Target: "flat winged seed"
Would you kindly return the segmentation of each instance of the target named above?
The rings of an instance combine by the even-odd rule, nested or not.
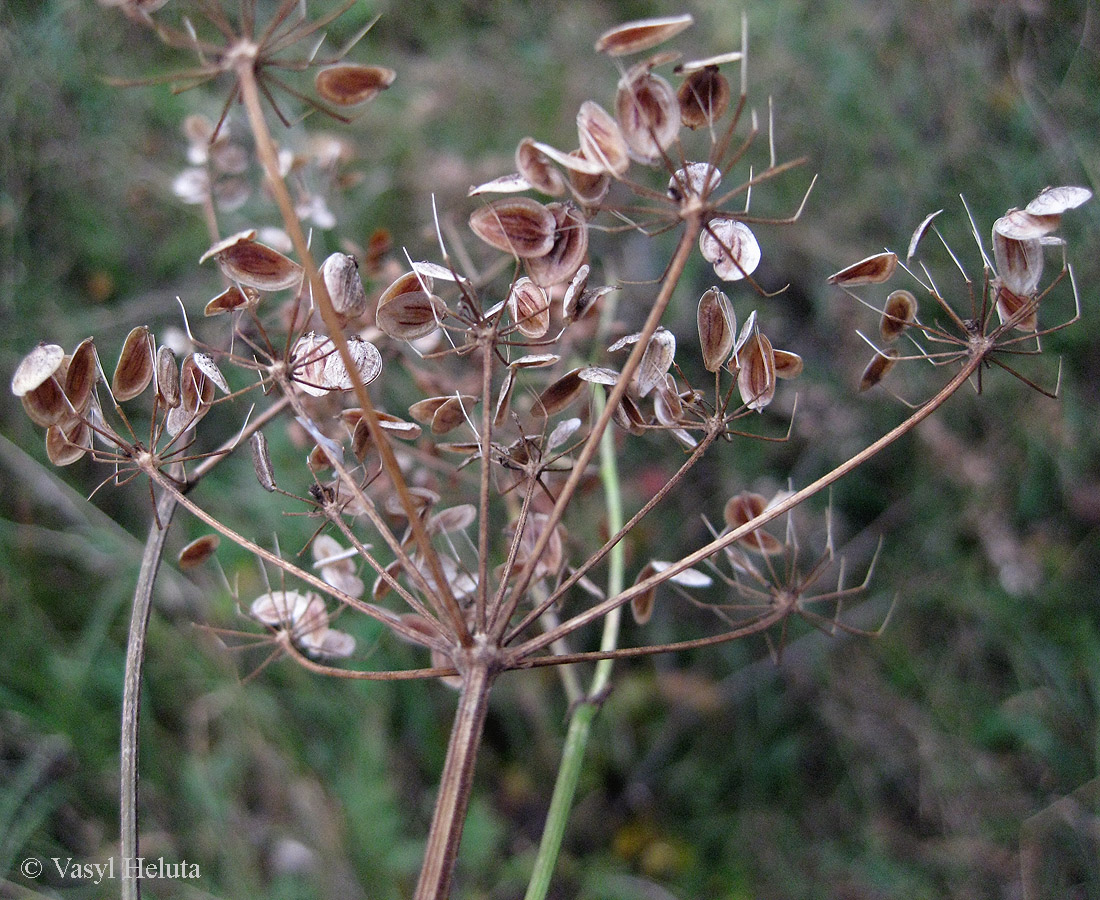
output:
[[[24,409],[30,419],[41,427],[48,427],[68,420],[72,415],[72,410],[63,390],[55,377],[49,377],[34,389],[27,392],[20,398]]]
[[[620,24],[604,32],[596,41],[595,48],[597,52],[601,52],[614,57],[644,51],[654,47],[678,34],[693,24],[693,18],[689,13],[674,16],[660,17],[632,21]]]
[[[494,411],[493,422],[494,426],[500,426],[507,421],[512,396],[516,381],[516,368],[509,367],[506,372],[499,391],[496,405]]]
[[[187,570],[197,568],[209,559],[217,549],[220,543],[220,537],[216,534],[206,534],[192,541],[181,549],[177,557],[177,563],[180,569]]]
[[[673,426],[679,423],[683,414],[683,408],[681,399],[675,389],[675,384],[670,375],[665,375],[665,382],[658,390],[654,391],[654,413],[659,423],[667,427]]]
[[[898,349],[891,347],[876,353],[866,367],[861,376],[858,387],[859,392],[866,391],[878,384],[892,368],[896,365],[898,356]]]
[[[351,656],[355,649],[356,644],[354,636],[338,630],[326,627],[311,629],[297,636],[296,643],[300,645],[302,650],[312,657],[319,659],[343,659]]]
[[[585,264],[578,268],[565,292],[562,303],[562,310],[563,318],[567,323],[573,321],[576,316],[578,301],[586,288],[591,265]]]
[[[255,231],[244,231],[215,245],[202,256],[199,263],[213,257],[226,276],[238,284],[264,291],[277,291],[298,285],[302,276],[302,268],[282,253],[255,240]]]
[[[546,443],[546,450],[553,450],[562,444],[572,436],[582,424],[582,419],[575,417],[563,420],[557,424],[548,437]]]
[[[75,419],[66,424],[55,424],[48,427],[46,433],[45,444],[48,458],[53,465],[60,467],[68,466],[82,458],[91,448],[92,438],[92,429],[85,420]]]
[[[851,286],[865,284],[878,284],[883,283],[891,277],[896,269],[898,260],[896,254],[888,251],[873,255],[862,260],[835,273],[827,279],[827,283],[845,286]]]
[[[686,568],[670,577],[669,581],[683,587],[706,588],[713,585],[713,579],[699,570],[692,568]],[[665,571],[672,566],[672,562],[653,560],[651,564],[655,572],[659,573]]]
[[[60,345],[41,342],[21,360],[12,377],[11,384],[12,393],[18,397],[22,397],[40,386],[56,373],[61,366],[65,356],[64,350]]]
[[[661,160],[666,149],[676,140],[681,124],[680,106],[673,88],[664,78],[650,72],[644,72],[620,83],[616,97],[616,115],[631,158],[645,164],[652,164]]]
[[[541,368],[551,366],[560,361],[560,356],[555,354],[530,354],[518,358],[509,363],[510,369]]]
[[[450,397],[437,409],[431,420],[431,430],[433,434],[439,435],[447,433],[467,422],[466,405],[471,406],[477,402],[477,398],[469,395]]]
[[[425,261],[412,262],[412,271],[421,277],[424,285],[431,289],[432,283],[431,279],[435,279],[462,284],[469,284],[469,279],[447,267],[436,263]]]
[[[597,164],[598,171],[594,173],[587,173],[570,168],[568,172],[569,186],[575,200],[587,209],[592,209],[598,206],[605,198],[610,190],[611,176],[601,165]],[[569,154],[570,158],[585,159],[582,152],[578,149]]]
[[[702,70],[723,65],[734,62],[740,62],[743,58],[743,53],[739,51],[728,51],[728,52],[700,59],[686,61],[677,65],[673,71],[679,75],[689,75]]]
[[[565,192],[565,180],[561,173],[550,165],[548,157],[538,148],[537,143],[532,138],[528,137],[520,141],[515,154],[515,162],[521,176],[528,181],[531,187],[545,194],[558,197]]]
[[[469,225],[476,235],[491,246],[521,258],[538,257],[550,252],[554,245],[554,235],[556,224],[553,214],[543,205],[525,196],[493,201],[473,211],[469,219]]]
[[[539,396],[538,401],[543,413],[548,417],[556,414],[566,408],[579,397],[585,383],[579,376],[580,368],[575,368],[566,373],[546,387]]]
[[[415,402],[409,408],[409,414],[416,421],[422,424],[430,424],[436,412],[451,397],[443,396],[428,398]]]
[[[610,114],[594,101],[585,101],[581,106],[577,115],[578,134],[581,153],[587,159],[599,164],[605,172],[617,177],[623,175],[629,167],[630,161],[628,146],[619,124]]]
[[[789,380],[797,377],[803,372],[803,362],[801,356],[793,352],[775,349],[773,353],[776,377]]]
[[[98,373],[96,354],[92,338],[87,338],[78,345],[72,356],[66,369],[63,390],[75,413],[83,414],[87,409],[91,400]]]
[[[164,406],[169,409],[174,409],[181,404],[180,375],[175,355],[169,346],[163,345],[158,350],[156,355],[155,378],[157,394]]]
[[[761,411],[771,402],[774,396],[776,384],[776,369],[773,348],[768,338],[760,332],[754,332],[739,353],[740,365],[737,382],[740,395],[747,409]]]
[[[720,170],[708,163],[702,162],[690,162],[684,168],[678,169],[670,179],[667,191],[669,197],[678,202],[688,197],[705,197],[713,193],[720,185],[722,178]]]
[[[228,394],[230,391],[229,386],[214,360],[209,354],[196,352],[193,355],[194,362],[201,372],[209,378],[212,383],[224,393]]]
[[[727,295],[715,286],[704,292],[699,301],[697,309],[698,328],[704,364],[707,371],[716,372],[722,367],[732,351],[736,337],[736,316]]]
[[[433,284],[431,276],[413,271],[401,276],[386,289],[379,299],[376,314],[376,324],[385,334],[396,339],[410,341],[425,337],[437,329],[441,320],[448,312],[442,299],[431,293]]]
[[[1041,277],[1044,261],[1043,246],[1040,239],[1036,238],[1021,240],[1009,238],[994,229],[993,236],[993,244],[994,256],[997,272],[1006,288],[1015,294],[1026,297],[1031,296],[1037,289]]]
[[[731,93],[729,82],[716,66],[708,66],[691,72],[681,85],[677,93],[681,123],[692,130],[712,124],[724,114],[730,103]]]
[[[479,185],[471,186],[467,193],[468,198],[488,193],[515,193],[529,190],[534,186],[519,173],[506,174]]]
[[[570,203],[552,203],[547,206],[554,216],[556,223],[552,248],[546,255],[527,260],[527,270],[532,280],[539,286],[546,288],[560,284],[572,278],[585,259],[588,249],[588,229],[586,220],[579,210]]]
[[[910,291],[902,289],[891,292],[887,298],[880,323],[880,330],[883,340],[891,343],[898,338],[909,326],[914,321],[917,309],[917,302],[915,297]]]
[[[716,275],[726,281],[738,281],[753,273],[759,264],[761,257],[760,247],[751,230],[745,223],[729,218],[715,218],[710,221],[700,236],[700,251],[703,257],[712,264]]]
[[[944,211],[940,209],[928,215],[915,230],[910,241],[906,257],[907,260],[911,259],[915,254],[920,241],[923,237],[934,218]]]
[[[373,343],[354,336],[347,339],[347,347],[356,371],[363,385],[368,385],[378,377],[382,368],[382,361],[380,353]],[[324,387],[334,390],[353,390],[354,383],[342,358],[335,350],[326,358],[320,382]]]
[[[232,311],[258,301],[258,296],[254,290],[249,289],[248,294],[236,285],[232,285],[209,301],[204,308],[204,316],[213,316]]]
[[[728,530],[734,530],[750,522],[766,510],[769,504],[762,495],[750,492],[742,492],[728,500],[723,513]],[[755,529],[739,539],[739,543],[748,548],[765,555],[772,555],[782,551],[783,547],[782,543],[772,535],[760,529]]]
[[[394,70],[374,65],[339,64],[320,69],[315,76],[315,87],[319,96],[324,100],[338,106],[352,106],[368,101],[390,86],[396,77]]]
[[[117,402],[123,402],[141,394],[152,380],[155,366],[153,344],[148,328],[142,325],[131,330],[124,342],[112,381],[112,392]]]
[[[1060,223],[1060,215],[1056,214],[1039,215],[1023,210],[1014,209],[1008,211],[1005,215],[994,222],[993,231],[1011,239],[1020,240],[1027,240],[1040,238],[1056,230]]]
[[[649,341],[634,375],[633,382],[639,396],[644,398],[659,384],[663,383],[665,375],[671,366],[675,356],[676,342],[674,334],[663,327],[658,327]]]
[[[444,509],[432,515],[425,528],[430,534],[445,533],[460,531],[470,526],[477,519],[476,507],[472,504],[462,504]]]
[[[578,377],[582,380],[591,383],[612,386],[618,382],[619,373],[609,368],[593,366],[582,367],[578,372]]]
[[[348,318],[358,317],[366,309],[366,296],[356,260],[348,254],[337,252],[327,258],[321,268],[321,273],[334,309],[339,314]]]
[[[550,320],[550,301],[544,289],[540,287],[527,277],[522,277],[514,283],[508,298],[508,307],[510,315],[521,333],[530,338],[539,338],[546,334]]]
[[[300,337],[295,344],[291,354],[292,366],[292,379],[303,392],[316,397],[324,396],[330,389],[324,385],[324,374],[328,357],[335,352],[335,347],[330,339],[312,332],[308,332]]]
[[[631,599],[631,610],[633,618],[638,625],[646,625],[651,618],[655,605],[657,585],[654,585],[635,595]],[[658,572],[652,563],[647,563],[641,570],[636,577],[634,585],[640,584]]]
[[[1061,186],[1046,188],[1025,207],[1025,211],[1038,216],[1059,215],[1070,209],[1076,208],[1089,200],[1092,196],[1092,191],[1086,188],[1077,186]]]
[[[267,444],[266,437],[262,431],[255,431],[249,441],[251,456],[257,480],[266,491],[273,492],[277,489]]]

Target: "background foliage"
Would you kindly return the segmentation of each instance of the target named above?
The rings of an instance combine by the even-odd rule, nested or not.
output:
[[[554,888],[559,898],[1100,898],[1100,612],[1100,507],[1098,207],[1094,201],[1065,222],[1082,296],[1082,322],[1048,342],[1063,358],[1061,402],[1053,403],[994,371],[980,399],[964,392],[914,434],[841,484],[831,498],[836,533],[854,573],[866,567],[880,533],[886,544],[867,599],[852,621],[873,628],[898,595],[892,625],[877,641],[792,633],[777,665],[761,641],[617,667]],[[775,343],[806,358],[794,436],[787,446],[740,444],[734,466],[712,464],[642,536],[658,548],[721,513],[715,497],[809,481],[904,415],[885,394],[854,395],[863,359],[855,306],[823,283],[829,273],[884,246],[903,249],[915,224],[936,208],[972,273],[979,271],[957,197],[964,192],[982,227],[1052,183],[1096,184],[1100,169],[1100,23],[1094,3],[1047,0],[751,2],[750,100],[763,112],[773,96],[781,156],[807,155],[820,180],[800,224],[763,233],[763,281],[791,288],[770,301],[731,293],[739,311],[758,306]],[[235,660],[193,623],[239,626],[232,601],[213,579],[186,580],[166,568],[151,629],[142,728],[143,847],[148,856],[200,863],[198,884],[158,883],[154,897],[400,898],[412,886],[454,698],[440,685],[331,683],[278,663],[242,686],[253,659]],[[200,303],[215,292],[215,275],[194,265],[208,243],[199,217],[173,200],[168,185],[186,161],[179,123],[188,112],[217,113],[216,97],[105,86],[103,75],[144,75],[176,62],[144,32],[89,2],[13,0],[0,11],[0,372],[43,337],[70,347],[91,333],[113,348],[135,323],[176,324],[175,295]],[[149,509],[137,485],[82,501],[103,473],[81,463],[56,478],[34,429],[4,390],[0,431],[0,849],[0,896],[22,896],[21,858],[106,858],[117,839],[117,725],[128,604]],[[341,237],[360,242],[382,225],[401,243],[428,253],[429,192],[462,223],[466,187],[508,170],[515,142],[529,134],[567,145],[579,102],[610,97],[615,73],[590,51],[596,33],[624,18],[691,10],[701,55],[738,46],[740,6],[703,4],[437,2],[407,12],[397,3],[362,4],[340,23],[338,36],[383,13],[356,58],[396,68],[397,83],[350,129],[363,178],[335,206]],[[458,897],[511,898],[521,893],[553,779],[566,709],[552,673],[509,675],[497,690],[460,866]],[[242,462],[223,465],[200,499],[227,514],[244,513],[289,548],[309,535],[310,522],[282,516]],[[638,242],[619,261],[623,278],[660,264],[658,249]],[[46,896],[93,897],[107,892],[44,877],[31,886]],[[661,460],[637,458],[627,504],[642,498]],[[260,582],[254,562],[222,551],[245,596]],[[800,519],[807,555],[821,550],[821,507]],[[682,303],[685,331],[709,276],[700,269]],[[668,602],[649,627],[671,634],[685,608]],[[1050,385],[1057,375],[1049,353],[1030,375]],[[181,517],[173,546],[200,532]],[[301,453],[286,442],[275,451],[291,462]],[[805,181],[784,181],[794,203]]]

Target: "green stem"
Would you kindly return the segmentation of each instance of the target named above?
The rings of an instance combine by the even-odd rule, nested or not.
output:
[[[602,659],[597,664],[588,694],[573,709],[541,842],[524,900],[542,900],[546,897],[557,861],[583,764],[594,721],[609,685],[613,659]],[[618,533],[623,524],[623,508],[613,431],[607,429],[601,437],[600,452],[601,465],[600,472],[605,495],[609,532]],[[613,596],[623,590],[625,570],[625,547],[620,541],[609,552],[608,596]],[[606,652],[616,649],[621,621],[621,606],[605,617],[599,650]],[[605,397],[601,390],[596,395],[596,415],[601,414]]]

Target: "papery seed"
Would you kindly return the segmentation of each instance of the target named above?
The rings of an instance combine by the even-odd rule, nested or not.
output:
[[[241,285],[264,291],[276,291],[299,285],[302,275],[302,267],[278,251],[255,240],[256,231],[241,232],[214,245],[200,259],[200,263],[211,257],[215,259],[222,271],[231,279]]]
[[[747,409],[761,411],[773,400],[776,386],[776,371],[773,347],[769,339],[762,333],[756,331],[739,352],[740,366],[737,383],[741,398]]]
[[[1002,324],[1014,319],[1016,329],[1025,332],[1031,332],[1036,330],[1038,326],[1038,308],[1032,297],[1028,295],[1020,295],[1013,291],[1007,286],[995,280],[992,286],[996,293],[996,301],[998,316]],[[1021,316],[1021,311],[1028,309]]]
[[[378,377],[382,369],[382,360],[378,349],[369,341],[354,336],[347,339],[347,349],[360,380],[364,386],[368,385]],[[326,358],[321,378],[321,385],[331,390],[351,390],[354,386],[352,378],[340,355],[335,350]]]
[[[898,356],[898,349],[891,347],[876,353],[866,367],[861,376],[858,387],[859,392],[863,392],[878,384],[896,364]]]
[[[633,618],[638,625],[646,625],[651,618],[655,605],[657,585],[653,585],[647,589],[634,595],[631,599],[631,610]],[[657,573],[652,563],[647,563],[641,570],[636,577],[634,584],[638,585]]]
[[[773,355],[775,366],[776,378],[791,379],[798,377],[803,372],[803,362],[801,357],[793,352],[775,349]]]
[[[248,294],[236,285],[232,285],[209,301],[204,308],[204,315],[208,317],[232,311],[247,305],[256,303],[259,295],[252,289],[247,289]]]
[[[515,162],[520,174],[532,187],[541,192],[553,196],[558,196],[565,192],[565,181],[561,173],[550,165],[547,156],[539,150],[535,141],[530,137],[522,139],[516,149]]]
[[[249,442],[252,460],[256,476],[262,487],[269,492],[274,492],[277,488],[272,465],[270,458],[266,437],[263,432],[258,430],[250,438]]]
[[[586,382],[610,386],[616,385],[620,373],[605,367],[587,366],[578,370],[577,377]]]
[[[708,163],[700,162],[690,162],[684,168],[678,169],[670,179],[667,191],[669,198],[679,202],[691,197],[697,198],[709,196],[720,186],[722,178],[720,170]]]
[[[321,273],[334,309],[338,314],[347,318],[354,318],[362,314],[366,307],[366,296],[356,260],[350,255],[338,252],[330,255],[321,267]]]
[[[554,415],[567,407],[579,397],[585,383],[579,376],[580,368],[575,368],[566,373],[553,382],[541,392],[538,398],[538,404],[541,408],[542,413],[548,417]]]
[[[580,149],[584,157],[599,164],[609,174],[617,177],[623,175],[629,167],[630,161],[628,145],[618,122],[598,104],[593,101],[585,101],[581,106],[577,116],[577,121]]]
[[[177,557],[177,563],[180,569],[185,571],[196,568],[208,560],[216,551],[220,543],[220,536],[216,534],[207,534],[192,541],[181,549]]]
[[[602,164],[596,164],[598,171],[594,173],[586,173],[571,168],[568,173],[569,186],[574,199],[588,210],[599,206],[608,194],[611,182],[611,176],[604,168]],[[568,154],[572,158],[587,160],[579,149]]]
[[[41,427],[48,427],[67,421],[72,415],[72,409],[65,394],[55,377],[49,377],[35,388],[27,392],[20,398],[24,409],[30,419]]]
[[[552,203],[547,207],[555,217],[556,224],[552,248],[546,255],[527,260],[527,270],[534,283],[546,289],[571,279],[583,262],[588,250],[588,228],[584,216],[572,204]]]
[[[169,346],[163,345],[157,350],[155,365],[155,382],[157,394],[164,406],[169,409],[174,409],[181,404],[180,374],[175,355]]]
[[[712,124],[724,114],[730,103],[731,93],[728,81],[715,66],[710,66],[691,72],[677,91],[677,97],[682,124],[694,130]]]
[[[546,450],[550,451],[561,445],[573,435],[582,424],[582,419],[574,417],[562,421],[558,423],[548,437],[546,443]]]
[[[751,492],[743,492],[729,499],[724,508],[723,514],[728,530],[734,530],[744,525],[763,513],[769,505],[766,499],[762,495]],[[739,543],[752,550],[768,556],[782,551],[783,547],[782,543],[772,535],[762,529],[756,529],[739,539]]]
[[[322,69],[315,75],[315,86],[319,96],[326,101],[339,106],[348,106],[357,105],[371,99],[391,85],[397,75],[393,70],[385,67],[373,65],[339,64]]]
[[[471,186],[467,193],[468,197],[478,196],[483,194],[500,193],[504,194],[521,192],[529,190],[533,187],[529,181],[518,173],[506,174],[479,185]]]
[[[467,422],[466,404],[472,405],[477,402],[477,398],[466,395],[461,397],[450,397],[437,409],[431,420],[431,433],[438,435],[445,434]]]
[[[98,375],[98,367],[94,345],[92,338],[87,338],[79,344],[73,354],[65,373],[64,392],[75,412],[82,415],[88,407]]]
[[[494,201],[473,211],[469,219],[469,225],[476,235],[491,246],[521,258],[538,257],[546,254],[553,248],[556,223],[553,215],[547,208],[530,198],[518,197]]]
[[[631,158],[645,164],[652,164],[661,160],[666,149],[676,140],[681,124],[680,106],[675,93],[669,83],[660,76],[646,72],[621,83],[616,94],[616,115]]]
[[[550,302],[544,290],[527,277],[522,277],[516,281],[511,290],[508,299],[509,312],[519,331],[527,337],[539,338],[546,334],[550,320]]]
[[[441,510],[431,516],[426,525],[426,529],[429,534],[450,533],[463,530],[471,525],[476,519],[476,507],[472,504],[462,504]]]
[[[704,365],[707,371],[716,372],[722,367],[732,350],[736,337],[736,316],[728,297],[718,287],[711,287],[700,298],[697,309],[697,320]]]
[[[80,459],[91,449],[92,437],[92,430],[86,421],[78,419],[65,425],[55,424],[48,427],[46,432],[45,445],[48,458],[53,465],[60,467],[71,465]]]
[[[833,274],[827,279],[827,283],[848,286],[884,283],[893,275],[897,265],[897,255],[892,252],[883,252],[866,258]]]
[[[329,389],[324,383],[324,375],[326,363],[329,356],[335,353],[335,346],[329,338],[310,332],[303,335],[297,340],[291,353],[292,371],[292,379],[300,389],[311,396],[320,397],[328,393]]]
[[[220,370],[217,366],[212,356],[205,353],[196,352],[193,355],[194,362],[201,372],[209,378],[212,383],[224,393],[228,394],[230,391],[229,386]]]
[[[124,402],[141,394],[150,383],[154,375],[155,363],[152,340],[148,328],[142,325],[131,330],[124,342],[112,381],[112,392],[117,402]]]
[[[506,372],[499,391],[493,418],[493,425],[499,427],[507,421],[510,403],[516,380],[516,370],[510,366]]]
[[[1056,214],[1038,215],[1022,210],[1014,209],[1008,211],[1005,215],[994,222],[993,231],[1013,240],[1026,240],[1040,238],[1056,230],[1060,223],[1060,215]]]
[[[756,270],[761,258],[760,247],[750,228],[743,222],[727,218],[716,218],[711,220],[700,235],[700,251],[703,257],[712,264],[715,272],[722,279],[728,281],[741,280]]]
[[[1036,291],[1040,282],[1044,261],[1043,246],[1039,238],[1023,240],[1012,239],[994,229],[992,238],[995,264],[999,275],[1007,289],[1013,293],[1022,297],[1031,297]]]
[[[671,38],[693,24],[693,18],[689,13],[674,16],[660,17],[632,21],[620,24],[604,32],[597,40],[595,46],[596,51],[605,53],[611,56],[618,56],[648,50]]]
[[[915,230],[910,241],[906,257],[907,260],[912,259],[917,249],[917,247],[934,218],[944,211],[940,209],[928,215]]]
[[[658,327],[650,338],[633,378],[633,384],[640,398],[647,396],[654,387],[663,382],[665,375],[671,366],[675,356],[676,342],[674,334],[663,327]]]
[[[60,345],[41,342],[21,360],[12,377],[11,384],[12,393],[17,397],[21,397],[38,387],[58,371],[65,356],[64,350]]]
[[[432,280],[428,275],[411,272],[400,277],[380,296],[376,313],[376,324],[387,335],[396,339],[410,341],[425,337],[437,329],[441,320],[447,315],[447,308],[442,299],[431,293]]]
[[[880,332],[884,341],[891,342],[897,339],[909,326],[914,320],[917,309],[917,302],[915,296],[907,290],[902,289],[891,292],[887,298],[880,323]]]
[[[1026,206],[1025,211],[1038,216],[1059,215],[1084,203],[1092,197],[1092,191],[1084,187],[1072,186],[1061,186],[1046,188]]]

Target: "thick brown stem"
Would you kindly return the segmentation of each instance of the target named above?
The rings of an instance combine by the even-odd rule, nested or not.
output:
[[[463,682],[428,838],[423,865],[413,900],[446,900],[449,894],[472,785],[475,764],[488,709],[488,700],[495,672],[486,662],[478,660],[463,672]]]

